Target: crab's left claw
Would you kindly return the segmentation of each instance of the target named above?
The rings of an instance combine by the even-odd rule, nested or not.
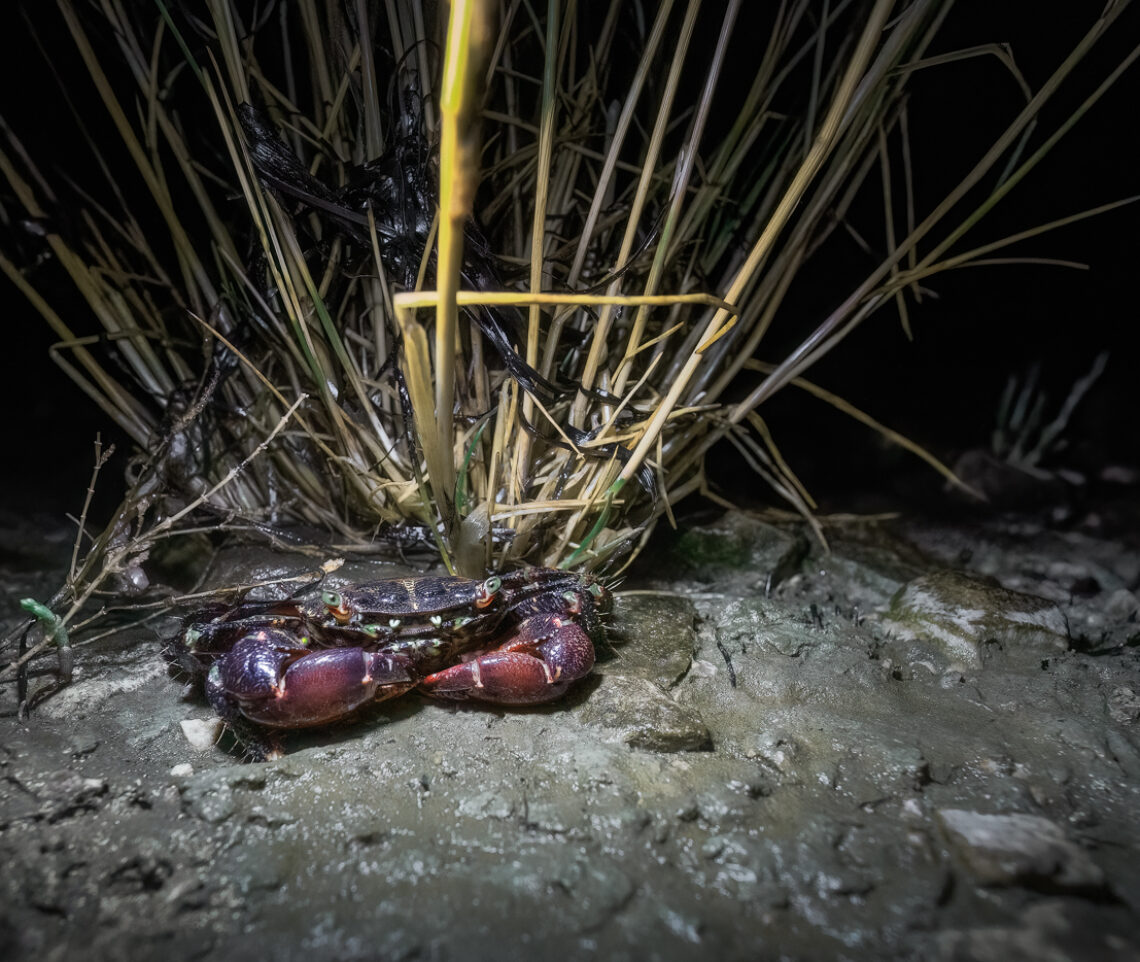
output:
[[[514,638],[499,648],[424,678],[419,687],[429,695],[455,700],[471,699],[495,703],[520,705],[544,703],[561,697],[572,683],[588,674],[594,664],[595,652],[589,636],[578,623],[563,615],[539,614],[522,621]]]

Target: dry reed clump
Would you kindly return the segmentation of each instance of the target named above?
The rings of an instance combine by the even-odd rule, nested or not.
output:
[[[1106,70],[1103,83],[1059,129],[1031,137],[1037,112],[1127,5],[1111,2],[1044,86],[1032,93],[1000,48],[927,56],[950,5],[946,0],[822,4],[795,0],[762,14],[735,0],[722,3],[517,4],[453,1],[446,24],[413,0],[248,4],[210,0],[199,8],[118,0],[59,3],[68,34],[50,40],[78,51],[113,132],[86,127],[95,158],[112,135],[132,167],[106,171],[115,207],[80,200],[70,231],[53,230],[53,214],[73,199],[6,128],[0,167],[23,218],[44,226],[42,241],[89,305],[89,319],[64,319],[31,272],[0,253],[0,264],[57,333],[56,360],[141,450],[122,507],[38,616],[66,626],[111,576],[138,576],[153,544],[192,526],[274,532],[298,522],[331,532],[336,552],[427,542],[460,574],[525,563],[609,570],[640,547],[656,520],[684,495],[704,488],[703,456],[721,438],[738,446],[763,480],[814,525],[811,498],[782,456],[758,408],[777,390],[794,383],[843,406],[801,375],[872,313],[889,304],[909,326],[908,299],[931,274],[985,260],[993,251],[1056,223],[968,250],[961,240],[1135,58]],[[915,210],[905,123],[907,82],[917,71],[976,54],[998,55],[1027,93],[1025,108],[933,211]],[[884,193],[883,260],[777,364],[756,359],[791,285],[865,187]],[[113,49],[134,85],[116,88],[101,66]],[[750,80],[743,88],[724,79],[733,58],[747,58]],[[727,388],[746,372],[754,378],[744,398],[726,403]]]

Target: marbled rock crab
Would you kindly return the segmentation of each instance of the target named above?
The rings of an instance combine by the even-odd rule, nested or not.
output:
[[[544,703],[561,697],[572,683],[588,674],[594,664],[595,644],[605,639],[600,617],[609,610],[610,594],[593,578],[552,569],[532,568],[479,580],[448,576],[426,576],[362,583],[337,591],[325,591],[312,601],[255,602],[197,613],[167,648],[170,660],[204,682],[208,702],[256,757],[273,753],[272,730],[310,727],[337,721],[371,702],[393,697],[415,688],[434,697],[518,705]]]

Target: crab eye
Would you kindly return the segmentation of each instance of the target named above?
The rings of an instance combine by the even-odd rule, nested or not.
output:
[[[347,622],[349,618],[349,612],[344,595],[338,592],[330,591],[324,591],[321,596],[322,602],[330,613],[339,623],[343,624]]]
[[[562,597],[566,605],[566,612],[569,614],[579,614],[581,611],[581,596],[577,591],[568,591],[562,593]]]
[[[587,589],[592,596],[596,599],[600,599],[604,597],[606,593],[605,589],[600,583],[593,583],[588,585]]]
[[[188,628],[184,633],[183,638],[183,642],[190,651],[196,650],[197,644],[201,638],[203,633],[196,628]]]
[[[501,587],[502,581],[498,576],[486,579],[483,583],[476,591],[475,605],[479,608],[485,608],[490,604]]]

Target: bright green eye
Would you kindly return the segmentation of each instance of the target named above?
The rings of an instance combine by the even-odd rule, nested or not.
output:
[[[326,591],[321,594],[322,601],[330,615],[340,624],[346,624],[352,619],[353,614],[344,595],[334,591]]]
[[[490,604],[494,597],[501,587],[501,578],[496,576],[486,579],[476,592],[476,597],[475,601],[476,607],[483,608]]]
[[[602,585],[596,583],[588,585],[588,591],[595,599],[599,599],[603,597],[605,593],[605,590]]]

